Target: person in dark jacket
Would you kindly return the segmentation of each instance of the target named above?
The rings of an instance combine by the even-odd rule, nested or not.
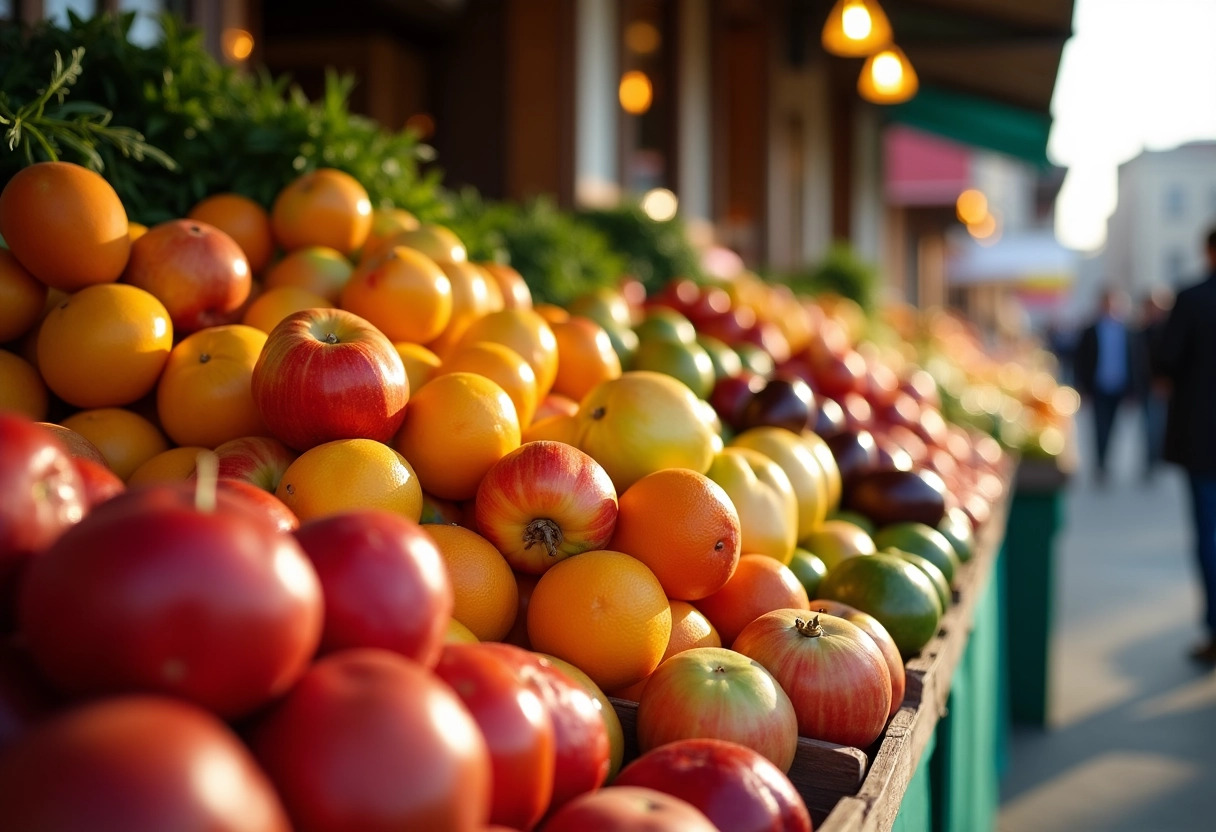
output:
[[[1095,456],[1095,479],[1100,485],[1106,481],[1109,442],[1120,406],[1133,392],[1136,386],[1135,341],[1127,321],[1129,302],[1126,293],[1111,288],[1102,294],[1099,317],[1082,331],[1077,346],[1075,361],[1075,372],[1078,391],[1090,401],[1094,420]]]
[[[1203,590],[1205,638],[1190,654],[1195,660],[1216,665],[1216,227],[1206,237],[1207,275],[1202,281],[1179,292],[1153,355],[1153,369],[1171,383],[1166,424],[1163,458],[1182,467],[1186,472],[1190,491],[1195,551]]]
[[[1144,481],[1149,484],[1161,463],[1169,383],[1154,376],[1151,366],[1151,357],[1155,344],[1161,340],[1173,301],[1173,292],[1163,286],[1158,286],[1143,297],[1139,325],[1134,334],[1136,348],[1135,397],[1141,405],[1145,455],[1143,473]]]

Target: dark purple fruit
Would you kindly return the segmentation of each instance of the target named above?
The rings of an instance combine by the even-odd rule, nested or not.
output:
[[[847,510],[856,511],[870,518],[879,527],[898,522],[919,522],[935,528],[945,514],[945,485],[939,476],[931,472],[923,471],[877,471],[862,475],[844,494],[842,505]]]

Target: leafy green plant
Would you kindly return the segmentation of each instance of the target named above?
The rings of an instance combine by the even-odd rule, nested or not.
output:
[[[637,202],[622,202],[618,207],[580,212],[579,218],[605,235],[612,249],[624,256],[627,271],[643,283],[648,292],[656,292],[674,277],[702,278],[700,260],[689,240],[685,226],[678,218],[662,222],[651,219]]]
[[[805,269],[773,277],[787,284],[797,293],[816,295],[830,292],[854,300],[868,312],[874,309],[879,288],[877,270],[875,266],[862,260],[847,242],[838,241],[832,245],[822,259]]]
[[[10,110],[16,112],[43,95],[56,58],[83,47],[72,101],[86,103],[95,116],[103,110],[111,114],[109,122],[140,133],[145,143],[178,162],[175,170],[145,163],[112,142],[84,142],[95,152],[132,219],[148,224],[185,214],[201,198],[220,191],[240,192],[268,207],[284,185],[307,170],[327,166],[345,170],[361,181],[377,204],[394,204],[429,220],[441,210],[437,171],[422,172],[434,153],[411,133],[386,131],[372,120],[350,113],[348,105],[353,79],[329,75],[322,98],[312,103],[288,78],[273,78],[264,71],[248,73],[220,64],[205,50],[201,32],[167,15],[160,18],[164,38],[148,48],[131,43],[128,34],[136,16],[131,13],[83,19],[70,14],[66,29],[43,23],[28,29],[12,24],[0,24],[0,87]],[[36,145],[28,152],[0,152],[0,186],[32,159],[49,158],[45,148]]]

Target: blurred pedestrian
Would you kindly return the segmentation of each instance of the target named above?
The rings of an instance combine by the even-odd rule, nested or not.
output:
[[[1204,598],[1205,639],[1191,651],[1191,658],[1209,664],[1216,664],[1216,227],[1206,237],[1207,273],[1200,282],[1179,292],[1152,357],[1154,370],[1171,382],[1168,406],[1163,458],[1184,468],[1189,482],[1195,550]]]
[[[1089,400],[1093,414],[1095,445],[1095,481],[1103,485],[1107,478],[1107,462],[1110,439],[1120,406],[1134,390],[1134,341],[1127,319],[1130,303],[1127,293],[1117,289],[1108,289],[1102,294],[1098,318],[1082,331],[1076,349],[1075,372],[1078,391]]]
[[[1135,382],[1137,398],[1141,409],[1145,454],[1143,476],[1146,483],[1151,482],[1160,465],[1163,447],[1169,382],[1163,378],[1154,376],[1151,366],[1151,357],[1155,344],[1161,340],[1173,301],[1173,292],[1165,286],[1156,286],[1143,299],[1137,328],[1135,332],[1136,354]]]

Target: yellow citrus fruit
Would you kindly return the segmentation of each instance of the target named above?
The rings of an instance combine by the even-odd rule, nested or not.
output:
[[[133,411],[122,408],[100,408],[81,411],[62,420],[61,425],[75,431],[91,441],[102,453],[113,472],[125,481],[146,461],[168,449],[169,443],[159,429],[149,420]]]
[[[426,492],[445,499],[462,500],[473,497],[482,478],[493,464],[520,445],[521,431],[514,404],[502,388],[484,376],[466,371],[437,376],[412,395],[406,409],[404,422],[393,444],[413,465]]]
[[[395,246],[381,255],[364,261],[352,275],[341,292],[339,306],[369,321],[393,341],[404,341],[425,344],[440,336],[452,317],[453,303],[451,281],[439,266],[419,251],[402,246]]]
[[[32,329],[42,317],[49,288],[27,271],[8,250],[0,248],[0,344],[17,339]]]
[[[177,445],[195,445],[213,448],[227,441],[246,436],[269,435],[253,399],[251,388],[252,371],[267,339],[266,333],[250,326],[236,324],[206,328],[189,335],[173,348],[157,385],[157,411],[162,428]]]
[[[480,641],[475,634],[466,626],[454,618],[449,619],[447,632],[445,638],[445,643],[476,643]]]
[[[180,446],[160,452],[144,462],[128,477],[126,482],[129,487],[154,483],[177,482],[186,480],[196,469],[198,454],[210,450],[201,446]]]
[[[356,438],[331,441],[308,449],[293,461],[284,473],[275,493],[295,513],[302,523],[314,518],[354,509],[375,508],[396,512],[416,522],[421,518],[423,498],[418,478],[409,462],[389,446],[371,439]]]
[[[0,410],[10,410],[25,414],[34,421],[42,421],[46,418],[48,406],[48,393],[45,385],[36,368],[22,357],[6,350],[0,349]]]
[[[420,224],[416,217],[411,213],[403,209],[395,208],[375,208],[372,213],[372,224],[371,231],[359,255],[365,258],[379,253],[384,250],[389,241],[402,232],[417,229]]]
[[[453,589],[455,601],[452,617],[466,626],[480,641],[499,641],[509,632],[516,617],[518,605],[518,588],[510,566],[498,550],[487,540],[471,530],[455,525],[428,525],[423,526],[435,542],[446,564]]]
[[[359,249],[370,234],[372,223],[372,208],[367,192],[357,180],[345,172],[329,168],[322,168],[303,175],[289,184],[276,196],[271,213],[271,224],[274,237],[284,250],[291,250],[309,246],[326,246],[348,255]]]
[[[679,653],[693,648],[722,646],[719,634],[707,618],[691,604],[685,601],[671,600],[672,629],[668,644],[660,663]],[[611,692],[614,697],[638,702],[650,675],[629,687]]]
[[[168,358],[173,340],[172,324],[166,308],[154,295],[140,288],[124,284],[102,284],[88,287],[68,296],[50,310],[40,327],[37,340],[37,364],[49,388],[62,399],[78,407],[93,408],[128,404],[141,398],[154,388]]]
[[[411,392],[417,391],[430,380],[442,364],[441,359],[425,346],[410,342],[395,342],[394,345],[404,365]]]
[[[551,327],[541,316],[532,309],[514,308],[491,313],[473,322],[465,331],[460,342],[461,346],[482,341],[496,342],[511,348],[530,364],[536,376],[538,396],[542,398],[551,390],[557,373],[558,351],[557,343]]]
[[[340,251],[324,246],[310,246],[289,252],[267,270],[262,280],[265,289],[292,286],[311,291],[333,303],[337,303],[343,288],[351,277],[354,267]]]
[[[133,222],[128,222],[128,234],[130,242],[133,243],[149,231],[147,226],[141,223]]]
[[[530,425],[538,404],[536,378],[531,366],[517,353],[504,345],[492,342],[478,342],[461,347],[451,354],[433,375],[437,376],[457,372],[472,372],[484,376],[499,385],[508,395],[515,406],[520,425]]]
[[[544,573],[533,591],[527,612],[528,634],[534,650],[555,655],[579,667],[604,690],[615,690],[635,683],[657,668],[671,634],[671,609],[658,579],[643,563],[623,553],[597,549],[561,561]]]
[[[428,344],[431,350],[442,357],[446,356],[472,322],[491,312],[502,308],[500,291],[494,283],[495,293],[491,294],[490,287],[492,280],[481,268],[468,262],[437,262],[439,266],[449,279],[451,287],[452,311],[448,324],[440,335]],[[499,301],[495,309],[494,303],[495,298]]]
[[[491,262],[484,262],[479,264],[491,277],[498,284],[503,300],[503,308],[531,308],[533,304],[530,290],[526,282],[519,272],[508,265]]]
[[[687,468],[700,473],[707,472],[714,458],[715,435],[701,417],[697,398],[685,385],[667,375],[645,371],[632,371],[598,385],[581,402],[578,414],[577,445],[606,468],[619,494],[646,475],[665,468]]]
[[[286,285],[266,289],[247,307],[241,322],[267,334],[286,317],[298,311],[315,308],[331,308],[335,305],[324,297],[308,289]]]
[[[588,318],[574,316],[565,321],[552,324],[558,348],[558,368],[552,391],[578,401],[602,382],[620,377],[622,370],[621,363],[608,334],[601,326]]]

